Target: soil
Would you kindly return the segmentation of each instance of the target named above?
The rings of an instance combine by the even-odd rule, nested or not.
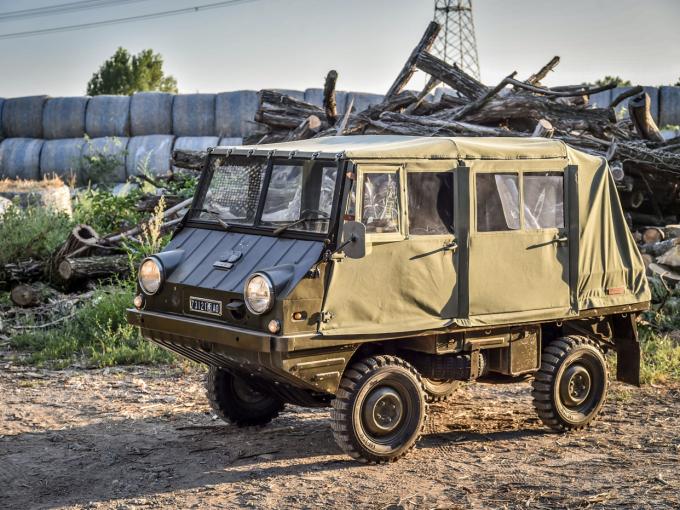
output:
[[[64,508],[146,509],[166,507],[195,508],[520,508],[680,508],[680,386],[634,388],[613,383],[603,416],[587,430],[563,435],[546,430],[534,415],[528,383],[501,385],[474,384],[461,388],[450,403],[432,405],[427,431],[411,455],[391,465],[365,466],[342,454],[332,439],[327,410],[289,407],[266,428],[241,429],[222,423],[211,413],[203,392],[203,374],[196,370],[133,367],[101,370],[39,371],[10,366],[0,367],[0,508]]]

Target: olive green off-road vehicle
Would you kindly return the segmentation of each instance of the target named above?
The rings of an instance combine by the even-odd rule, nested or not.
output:
[[[357,460],[379,463],[397,459],[411,449],[421,434],[428,402],[449,397],[458,381],[512,381],[533,376],[533,399],[539,417],[547,426],[564,431],[585,427],[601,410],[609,383],[605,352],[617,352],[617,379],[638,385],[640,356],[636,325],[637,312],[647,308],[650,296],[641,258],[629,232],[606,161],[575,150],[556,140],[524,138],[432,138],[385,136],[331,137],[262,146],[220,147],[211,150],[192,207],[165,249],[140,264],[138,296],[127,317],[148,339],[209,367],[208,396],[217,415],[240,426],[263,425],[276,417],[286,404],[331,407],[332,432],[341,448]]]

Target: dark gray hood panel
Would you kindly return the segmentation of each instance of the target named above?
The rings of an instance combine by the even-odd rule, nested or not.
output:
[[[285,293],[293,288],[319,259],[323,248],[323,243],[319,241],[300,240],[193,228],[183,228],[167,246],[164,251],[177,249],[185,251],[183,260],[167,279],[168,283],[205,288],[234,293],[242,293],[246,278],[254,272],[285,264],[294,266],[294,275]],[[231,251],[237,251],[243,254],[230,270],[214,268],[213,264],[226,256]]]

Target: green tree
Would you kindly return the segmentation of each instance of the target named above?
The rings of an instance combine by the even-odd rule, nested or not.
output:
[[[105,61],[98,71],[94,73],[87,86],[87,94],[92,96],[104,94],[122,94],[127,95],[141,91],[150,91],[177,92],[177,83],[175,78],[169,75],[165,75],[163,71],[163,57],[149,48],[135,55],[131,55],[126,49],[119,47],[111,58]]]
[[[617,87],[630,87],[632,83],[628,80],[625,80],[618,76],[610,76],[608,75],[603,78],[596,81],[594,85],[600,87],[598,86],[603,86],[613,84]]]

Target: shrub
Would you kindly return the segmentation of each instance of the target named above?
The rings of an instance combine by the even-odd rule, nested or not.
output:
[[[25,209],[15,206],[8,209],[0,222],[0,238],[2,242],[2,250],[0,250],[0,266],[10,263],[31,258],[36,259],[45,259],[63,242],[72,228],[73,222],[66,214],[42,207],[30,207]]]
[[[129,194],[117,196],[106,190],[95,190],[90,187],[78,194],[74,207],[74,218],[77,223],[83,223],[91,226],[101,235],[122,231],[139,223],[143,218],[144,213],[137,211],[136,204],[142,193],[133,189]]]

